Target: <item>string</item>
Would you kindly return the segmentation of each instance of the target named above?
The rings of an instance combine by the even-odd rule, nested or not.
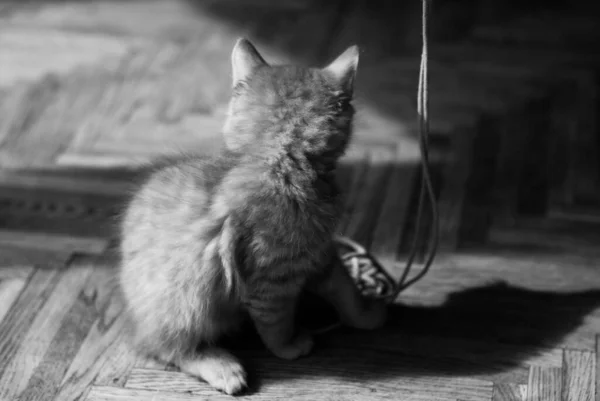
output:
[[[397,285],[395,291],[390,297],[390,301],[394,301],[400,292],[414,284],[427,274],[434,261],[439,241],[439,215],[429,165],[428,143],[429,135],[429,124],[428,107],[429,103],[428,92],[428,12],[429,0],[422,0],[422,49],[419,78],[417,108],[419,119],[419,145],[421,156],[422,177],[416,222],[416,228],[411,249],[404,272]],[[429,251],[422,270],[414,277],[409,280],[408,277],[418,251],[421,234],[424,203],[427,199],[430,203],[432,218],[432,225]]]
[[[362,257],[367,258],[372,266],[372,270],[381,277],[379,281],[389,283],[393,287],[390,292],[376,295],[372,297],[382,299],[389,303],[393,303],[400,293],[423,278],[428,273],[435,258],[439,240],[439,217],[435,194],[429,164],[428,142],[429,136],[429,121],[428,108],[429,104],[428,91],[428,22],[429,0],[422,0],[422,49],[419,73],[417,104],[417,110],[419,118],[419,146],[421,158],[421,173],[422,173],[414,237],[404,271],[397,283],[366,249],[350,239],[345,237],[334,238],[338,245],[350,248],[354,251],[340,256],[342,261],[351,271],[358,270],[358,268],[353,269],[358,263],[357,259]],[[429,201],[431,209],[432,228],[431,226],[429,248],[421,271],[411,278],[409,276],[419,249],[422,228],[423,214],[426,201]],[[334,329],[342,325],[338,322],[327,327],[314,331],[315,334],[323,333]],[[361,271],[352,276],[358,285],[361,279]]]

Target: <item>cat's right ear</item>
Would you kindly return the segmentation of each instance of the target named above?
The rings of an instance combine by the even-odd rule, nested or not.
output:
[[[232,85],[235,86],[241,81],[245,80],[257,67],[269,65],[266,62],[253,45],[246,38],[239,38],[235,45],[231,56],[233,80]]]
[[[358,46],[355,45],[350,47],[337,57],[336,59],[323,69],[325,71],[336,80],[339,85],[348,93],[352,93],[354,88],[354,82],[357,70],[359,59],[359,51]]]

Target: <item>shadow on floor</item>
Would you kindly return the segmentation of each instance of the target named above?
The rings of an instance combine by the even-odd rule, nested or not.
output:
[[[317,346],[311,356],[292,363],[278,360],[267,353],[254,333],[244,332],[243,341],[235,340],[233,347],[248,363],[251,371],[256,371],[260,381],[288,380],[297,377],[339,377],[349,380],[364,380],[395,377],[486,376],[508,374],[516,381],[526,380],[526,369],[522,378],[514,378],[522,365],[532,358],[560,344],[563,339],[579,327],[588,313],[600,305],[600,290],[571,293],[558,293],[527,290],[502,283],[467,289],[450,294],[444,304],[438,307],[419,307],[396,305],[391,307],[388,324],[381,330],[366,332],[342,328],[317,337]],[[333,316],[329,308],[318,301],[312,300],[305,303],[301,312],[301,319],[331,321]]]

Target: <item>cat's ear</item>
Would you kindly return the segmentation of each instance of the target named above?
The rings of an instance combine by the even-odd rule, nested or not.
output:
[[[231,59],[232,64],[233,86],[234,86],[239,82],[246,79],[257,67],[269,65],[266,62],[253,45],[246,38],[240,38],[236,43],[232,52]]]
[[[359,59],[359,51],[358,46],[355,45],[350,47],[346,50],[327,66],[323,70],[333,77],[340,86],[347,92],[352,93],[354,88],[354,82],[357,70]]]

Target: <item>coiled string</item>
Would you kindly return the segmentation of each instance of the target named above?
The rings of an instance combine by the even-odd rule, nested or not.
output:
[[[365,296],[384,300],[389,303],[393,303],[401,292],[421,279],[427,274],[435,258],[439,240],[439,217],[429,164],[428,142],[429,136],[428,97],[428,12],[430,0],[422,0],[422,49],[418,87],[417,109],[419,117],[419,146],[421,157],[421,167],[422,177],[416,222],[416,228],[408,259],[403,273],[399,280],[395,281],[381,264],[365,248],[348,238],[344,237],[336,237],[335,241],[340,250],[340,257],[359,289]],[[430,243],[426,258],[422,270],[413,277],[409,278],[419,248],[422,231],[423,214],[426,200],[430,203],[432,218],[432,225]],[[323,333],[340,326],[340,322],[316,331],[314,333]],[[343,252],[343,247],[351,250]]]

